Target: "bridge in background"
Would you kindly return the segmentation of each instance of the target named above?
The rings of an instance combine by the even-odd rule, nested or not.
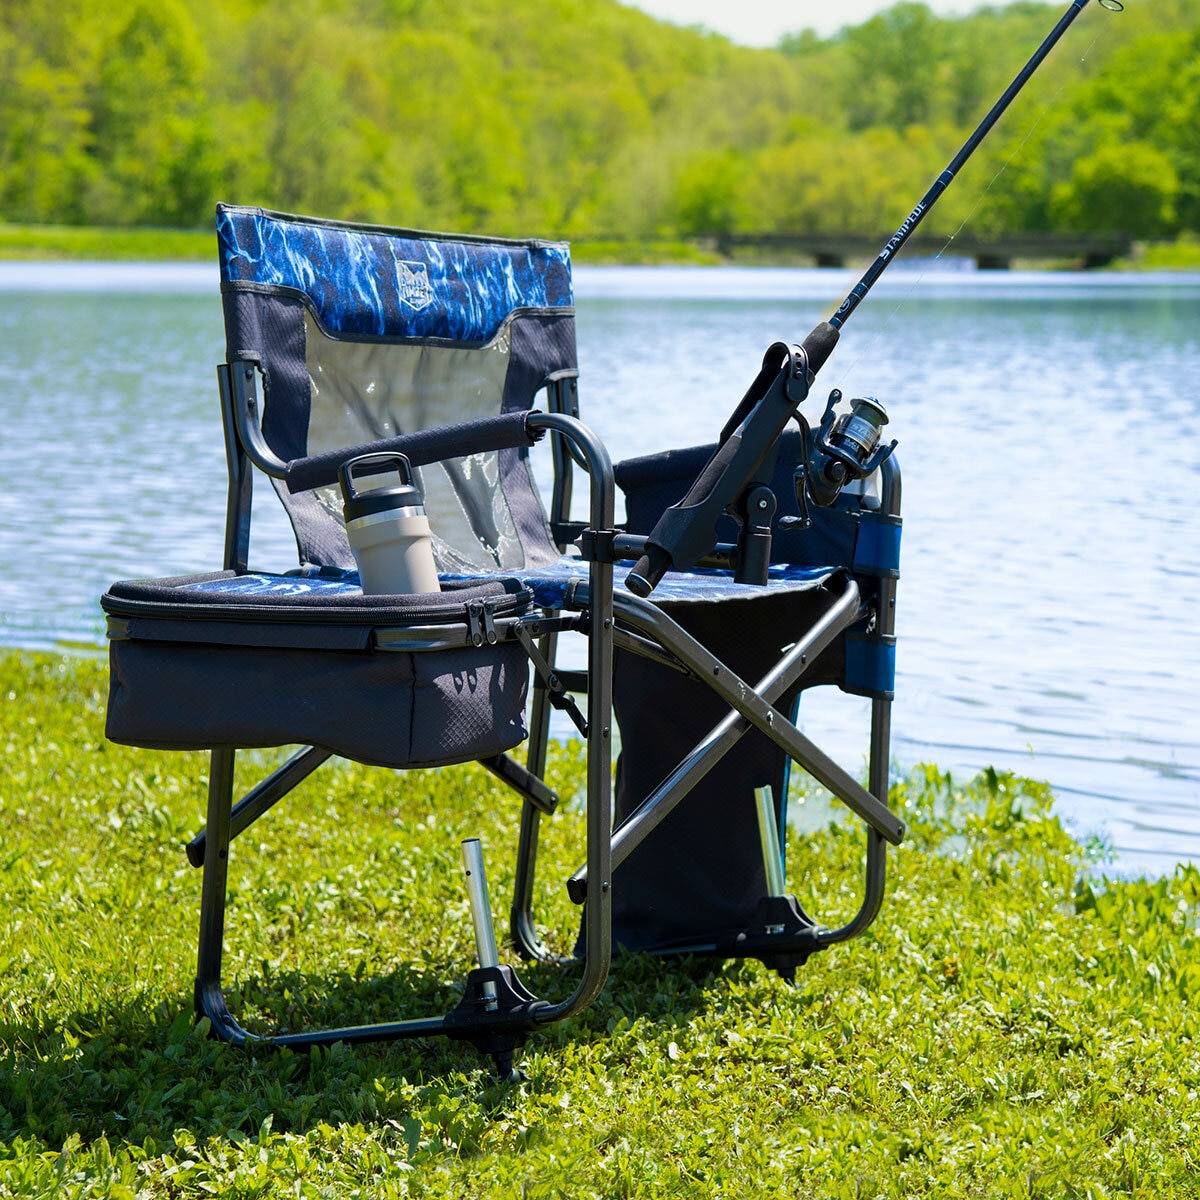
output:
[[[948,242],[944,236],[913,234],[900,252],[900,256],[974,257],[979,269],[994,270],[1010,269],[1014,260],[1037,262],[1070,261],[1086,269],[1101,267],[1132,252],[1132,239],[1127,235],[1017,234],[988,239],[961,234]],[[891,237],[890,233],[873,237],[844,234],[818,234],[739,233],[719,235],[714,242],[719,252],[731,257],[739,248],[811,256],[818,266],[842,267],[851,262],[872,260]]]

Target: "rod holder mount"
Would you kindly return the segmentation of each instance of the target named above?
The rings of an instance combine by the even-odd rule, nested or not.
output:
[[[477,957],[480,967],[486,969],[499,967],[499,957],[487,884],[481,843],[479,838],[469,838],[462,841],[462,854],[464,874],[473,923]],[[498,1005],[495,982],[486,981],[481,985],[485,1008],[493,1009]]]

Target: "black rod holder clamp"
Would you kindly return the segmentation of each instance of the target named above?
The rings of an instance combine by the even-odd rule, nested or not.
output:
[[[735,516],[741,526],[737,542],[735,581],[739,583],[766,586],[771,555],[771,526],[777,507],[777,501],[773,491],[763,483],[754,483],[742,493],[737,502]]]
[[[832,338],[810,336],[803,347],[774,343],[766,352],[760,372],[722,431],[719,445],[683,500],[665,510],[647,539],[646,550],[627,577],[626,586],[638,596],[648,596],[668,569],[686,570],[712,551],[717,539],[716,522],[724,512],[739,517],[738,504],[758,479],[773,472],[779,436],[807,397],[813,371],[823,363],[838,335],[828,326]]]

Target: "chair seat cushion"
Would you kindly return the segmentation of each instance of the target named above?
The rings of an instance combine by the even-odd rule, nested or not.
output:
[[[812,591],[825,585],[840,568],[773,564],[766,587],[737,583],[729,572],[700,569],[684,572],[669,571],[650,597],[654,602],[664,605],[754,600],[767,593]],[[318,574],[287,576],[248,573],[230,581],[203,581],[192,585],[197,590],[220,595],[225,601],[240,596],[286,596],[322,604],[336,601],[364,603],[357,572],[350,570],[338,572],[325,568]],[[482,574],[440,574],[443,587],[479,586],[500,578],[513,578],[532,592],[535,605],[553,609],[566,607],[567,590],[574,584],[578,598],[585,602],[589,563],[579,558],[563,557],[548,565],[528,568],[501,576]],[[619,563],[614,565],[614,583],[622,588],[631,565]]]
[[[698,569],[687,572],[668,572],[650,598],[661,606],[755,600],[766,593],[803,592],[821,588],[840,568],[778,564],[771,567],[766,588],[737,583],[730,573]],[[517,570],[512,576],[532,592],[535,605],[550,609],[577,607],[587,603],[588,563],[578,558],[564,557],[548,565]],[[361,597],[358,573],[350,570],[336,574],[326,569],[319,575],[288,577],[285,586],[299,595],[315,597]],[[444,587],[478,585],[498,577],[484,574],[443,574],[439,576]],[[246,575],[236,585],[245,593],[278,587],[277,577]],[[614,564],[614,584],[621,589],[631,568],[629,564]],[[569,591],[573,602],[568,604]]]
[[[658,605],[701,604],[756,600],[766,593],[798,592],[809,591],[823,586],[839,568],[832,567],[811,567],[777,564],[771,566],[766,587],[737,583],[729,572],[696,568],[687,572],[668,571],[649,598]],[[585,560],[564,557],[546,567],[517,572],[521,582],[533,592],[536,604],[548,608],[570,607],[566,603],[568,589],[574,585],[577,603],[585,603],[589,565]],[[614,584],[622,592],[632,564],[620,563],[614,565]]]

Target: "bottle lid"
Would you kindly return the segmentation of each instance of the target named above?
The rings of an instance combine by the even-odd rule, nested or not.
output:
[[[407,457],[399,453],[374,453],[355,456],[339,466],[338,476],[343,498],[343,517],[346,522],[366,516],[399,509],[413,509],[423,513],[423,503],[421,495],[413,480],[412,468]],[[381,475],[392,471],[397,472],[399,483],[361,489],[355,486],[364,477]]]

